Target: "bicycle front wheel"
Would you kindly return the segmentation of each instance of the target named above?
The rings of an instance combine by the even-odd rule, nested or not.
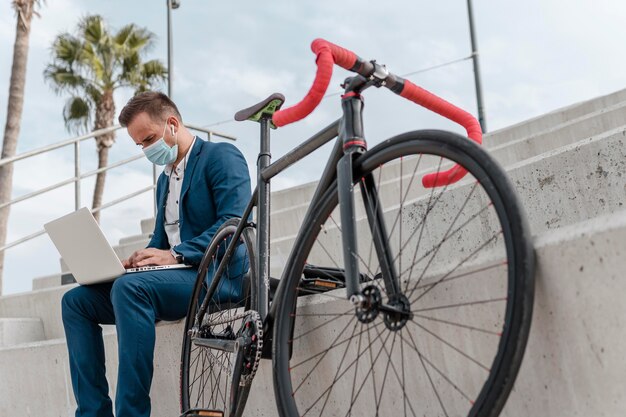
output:
[[[336,186],[332,187],[314,209],[315,214],[294,245],[294,259],[285,274],[285,290],[281,292],[274,331],[274,382],[278,406],[282,416],[498,416],[512,387],[522,359],[530,326],[534,289],[534,256],[523,210],[503,170],[484,150],[462,136],[442,131],[416,131],[387,140],[358,158],[354,165],[354,191],[358,244],[353,256],[359,261],[361,294],[367,294],[368,305],[357,310],[347,299],[341,280],[344,265],[340,219]],[[441,174],[456,163],[469,172],[460,182],[426,189],[421,180],[427,173]],[[395,271],[396,289],[388,284],[388,271]],[[392,306],[409,314],[397,314],[382,306]],[[386,246],[386,255],[373,243],[377,240]]]

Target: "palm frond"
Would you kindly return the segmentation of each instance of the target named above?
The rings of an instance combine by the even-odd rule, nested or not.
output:
[[[114,42],[117,46],[122,47],[126,47],[127,43],[129,39],[133,33],[137,28],[135,24],[128,24],[120,29],[113,37]]]
[[[99,45],[103,40],[106,35],[106,30],[104,26],[103,18],[98,15],[87,15],[81,19],[78,26],[80,35],[85,41],[93,44],[94,45]]]
[[[164,64],[159,60],[154,59],[146,62],[143,64],[141,69],[142,77],[148,80],[152,83],[160,82],[164,81],[167,77],[168,71]]]
[[[66,64],[70,66],[80,60],[83,47],[82,42],[74,36],[68,33],[59,34],[53,43],[51,50],[55,60]]]
[[[78,96],[72,96],[67,101],[63,110],[63,116],[66,128],[71,133],[80,134],[89,131],[89,127],[91,123],[94,105],[90,101]]]
[[[44,72],[44,79],[49,82],[55,93],[59,94],[63,92],[75,92],[85,86],[87,82],[83,77],[73,71],[71,67],[67,67],[51,64],[47,66]]]

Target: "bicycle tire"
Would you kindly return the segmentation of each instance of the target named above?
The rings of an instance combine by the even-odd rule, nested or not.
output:
[[[206,318],[196,317],[198,311],[208,287],[206,277],[211,268],[216,269],[220,259],[219,253],[224,250],[242,219],[232,217],[219,227],[207,248],[200,264],[185,323],[180,370],[180,399],[181,413],[193,408],[219,410],[228,415],[231,376],[222,374],[225,368],[232,368],[232,359],[224,352],[212,353],[210,348],[195,346],[195,357],[192,338],[188,331],[199,322],[204,322]],[[235,300],[211,300],[210,310],[206,315],[216,319],[226,319],[242,311],[257,309],[257,300],[255,286],[256,280],[255,234],[252,227],[244,227],[240,239],[248,255],[249,266],[247,273],[248,286],[242,287],[243,297]],[[242,415],[251,387],[251,383],[239,389],[235,417]],[[214,333],[224,332],[226,325],[204,327]],[[200,359],[202,355],[202,369],[199,375],[197,371]],[[227,283],[230,278],[222,277]],[[210,355],[214,361],[211,366]],[[196,361],[193,375],[194,360]],[[235,326],[241,322],[234,322]],[[197,388],[194,396],[195,384]]]
[[[293,257],[284,274],[286,282],[277,305],[273,342],[273,369],[276,400],[281,416],[328,415],[429,415],[493,417],[499,415],[512,388],[522,360],[530,328],[534,295],[534,252],[523,208],[505,172],[487,152],[464,137],[446,131],[426,130],[405,133],[385,141],[356,159],[354,163],[355,201],[367,191],[365,178],[374,178],[382,197],[376,204],[387,205],[382,209],[391,250],[396,245],[393,260],[399,271],[410,271],[401,285],[414,314],[400,329],[391,330],[386,321],[399,323],[397,316],[381,313],[368,324],[360,320],[341,289],[298,299],[299,284],[305,264],[324,265],[333,256],[342,252],[336,183],[331,186],[317,204],[294,244]],[[443,171],[444,158],[467,169],[468,175],[458,184],[427,190],[404,178],[403,165],[414,164],[413,178],[419,178],[424,172]],[[366,257],[367,231],[372,238],[378,229],[358,220],[359,246],[355,255],[371,276],[359,286],[387,297],[380,278],[364,260],[372,261],[372,244]],[[419,238],[409,268],[402,269],[403,250],[419,231]],[[440,237],[416,263],[421,240],[435,242]],[[412,272],[424,258],[429,260],[416,282]],[[460,227],[451,232],[460,217],[464,219],[460,226],[469,228],[466,234],[455,235]],[[337,269],[343,266],[342,255],[332,262]],[[361,363],[370,360],[369,371],[360,369]],[[471,298],[471,291],[490,296]],[[409,193],[416,196],[403,208]],[[426,275],[432,264],[440,269]],[[444,225],[431,227],[432,218]],[[484,317],[484,327],[473,322]],[[416,174],[421,162],[426,170]],[[493,236],[481,244],[482,235]],[[446,253],[443,261],[436,257],[440,253]],[[377,326],[388,335],[384,340]],[[450,317],[452,307],[459,313]],[[372,339],[372,328],[379,334]],[[456,207],[459,213],[447,213]],[[450,369],[460,363],[458,371]],[[459,372],[455,380],[449,375]],[[418,297],[412,297],[419,287]]]

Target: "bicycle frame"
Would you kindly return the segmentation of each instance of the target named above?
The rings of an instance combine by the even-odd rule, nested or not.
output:
[[[258,288],[259,313],[264,323],[264,340],[271,342],[271,330],[275,309],[269,306],[270,235],[271,179],[275,176],[333,139],[337,139],[304,217],[303,225],[314,215],[315,204],[337,179],[339,200],[341,207],[341,216],[347,297],[356,305],[364,301],[359,291],[359,276],[358,261],[353,255],[357,240],[353,196],[352,163],[355,157],[366,151],[366,144],[363,129],[362,114],[363,102],[360,93],[374,84],[359,75],[347,79],[345,85],[346,94],[342,97],[343,116],[320,131],[276,161],[271,164],[270,143],[270,115],[260,119],[260,151],[257,161],[257,186],[243,214],[242,219],[248,219],[254,207],[257,207],[257,250],[258,254],[257,271],[258,283],[250,283]],[[363,179],[359,185],[368,192],[363,193],[369,222],[376,225],[376,230],[381,231],[374,236],[376,252],[380,259],[384,259],[382,271],[385,284],[388,294],[395,294],[398,287],[396,275],[389,254],[386,240],[382,238],[385,234],[380,205],[376,203],[378,197],[372,179]],[[239,225],[214,276],[221,277],[226,264],[224,260],[229,259],[244,228],[252,225],[244,220]],[[205,314],[208,303],[219,283],[217,279],[212,281],[199,313],[200,317]],[[275,297],[279,299],[286,280],[281,278]],[[293,251],[286,260],[288,264],[293,260]],[[299,229],[298,236],[303,232]]]

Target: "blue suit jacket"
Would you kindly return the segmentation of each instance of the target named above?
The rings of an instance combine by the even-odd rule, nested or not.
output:
[[[208,142],[196,137],[185,171],[179,203],[179,221],[181,244],[172,248],[183,256],[186,264],[199,265],[207,247],[218,228],[229,218],[242,216],[251,195],[249,172],[246,161],[240,151],[234,146],[228,143],[218,143]],[[164,217],[166,198],[169,185],[169,177],[162,172],[157,181],[157,214],[153,236],[147,247],[169,250],[170,246],[164,227]]]

